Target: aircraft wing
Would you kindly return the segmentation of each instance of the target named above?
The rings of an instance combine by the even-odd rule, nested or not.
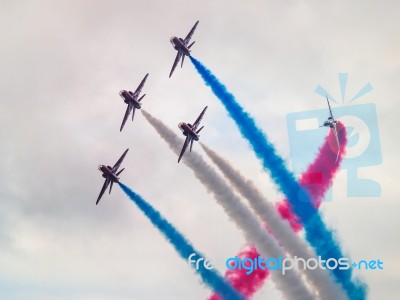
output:
[[[200,21],[197,21],[192,28],[188,34],[185,38],[184,41],[184,43],[186,46],[189,42],[199,22]]]
[[[129,116],[130,112],[132,108],[132,104],[130,103],[129,102],[123,119],[120,129],[121,132]]]
[[[333,120],[333,116],[329,101],[327,95],[326,97],[329,109],[330,115],[330,116]]]
[[[193,130],[196,130],[202,119],[208,106],[206,106],[196,120],[193,124]]]
[[[137,88],[134,93],[134,95],[138,96],[140,93],[146,81],[149,74],[150,73],[147,73]]]
[[[110,183],[110,179],[107,177],[105,180],[105,181],[98,197],[96,202],[96,206],[98,204],[100,200],[107,188]]]
[[[185,152],[190,141],[190,139],[189,134],[186,138],[180,154],[178,159],[178,163],[179,163],[182,157]]]
[[[124,159],[129,149],[130,148],[126,149],[124,153],[122,155],[118,160],[114,166],[113,166],[112,170],[115,172],[116,172]]]
[[[182,52],[178,50],[178,52],[175,59],[174,63],[170,72],[169,77],[171,77],[182,55]]]

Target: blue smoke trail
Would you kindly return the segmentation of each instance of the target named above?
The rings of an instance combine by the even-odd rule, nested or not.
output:
[[[231,93],[226,88],[201,62],[190,56],[190,58],[196,69],[206,83],[225,107],[227,111],[238,127],[242,135],[250,144],[256,155],[261,161],[265,170],[269,172],[272,178],[285,195],[292,206],[294,212],[300,219],[303,222],[307,240],[319,256],[324,260],[331,258],[338,260],[343,257],[339,244],[331,230],[326,227],[320,215],[312,204],[310,197],[302,188],[297,181],[292,173],[287,169],[283,160],[276,152],[274,148],[262,131],[258,128],[253,119],[239,104]],[[346,291],[350,299],[366,299],[366,288],[365,284],[358,281],[352,281],[352,272],[351,267],[346,270],[339,270],[339,268],[332,270],[333,274]]]
[[[120,186],[125,193],[139,208],[149,219],[155,227],[157,227],[164,236],[170,242],[181,257],[186,260],[190,254],[195,253],[199,256],[204,258],[204,256],[194,248],[178,230],[171,224],[155,209],[140,196],[125,185],[119,182]],[[199,264],[199,269],[195,271],[200,275],[204,283],[219,294],[224,299],[244,299],[229,283],[225,281],[221,275],[217,271],[204,268],[203,264]]]

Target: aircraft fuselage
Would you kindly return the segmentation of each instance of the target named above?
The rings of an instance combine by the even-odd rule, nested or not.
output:
[[[182,134],[186,136],[190,135],[195,141],[199,141],[199,135],[194,131],[193,130],[191,124],[189,124],[182,122],[183,123],[179,123],[178,126],[181,130],[184,133]]]
[[[337,121],[332,118],[327,118],[329,119],[325,121],[323,125],[323,126],[327,127],[334,128],[335,124],[336,126]]]
[[[115,173],[112,172],[112,168],[110,166],[100,165],[98,169],[104,174],[101,175],[105,178],[109,178],[114,182],[119,182],[119,178],[117,177]]]
[[[132,103],[135,108],[137,109],[141,109],[141,103],[138,101],[137,100],[138,97],[134,95],[125,90],[121,90],[123,91],[120,91],[120,96],[125,100],[123,101],[127,104]]]
[[[190,56],[190,51],[187,46],[183,43],[183,40],[179,38],[174,36],[175,37],[171,37],[170,41],[173,46],[175,50],[180,51],[185,55]]]

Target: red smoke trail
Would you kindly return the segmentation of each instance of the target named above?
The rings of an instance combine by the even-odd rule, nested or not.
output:
[[[234,288],[248,299],[252,295],[258,290],[260,289],[266,278],[269,274],[268,270],[262,270],[258,268],[253,270],[248,276],[245,269],[241,268],[242,269],[227,270],[225,274],[225,278]],[[250,258],[254,260],[256,258],[260,255],[254,245],[247,245],[242,248],[240,252],[237,256],[241,258]],[[222,300],[217,293],[213,293],[209,298],[209,300]]]
[[[344,125],[339,121],[337,124],[337,130],[339,138],[340,150],[338,159],[336,161],[337,151],[337,147],[336,138],[333,130],[330,130],[323,144],[318,151],[316,159],[300,177],[299,183],[309,191],[314,204],[318,209],[326,192],[332,184],[335,175],[345,154],[345,147],[347,143],[346,130]],[[245,269],[235,269],[225,271],[225,277],[231,284],[234,288],[248,299],[250,299],[254,293],[260,289],[269,274],[268,268],[265,270],[257,269],[248,276]],[[294,231],[297,232],[303,228],[299,218],[291,211],[291,207],[286,198],[277,204],[277,209],[283,219],[287,219]],[[243,258],[247,257],[254,259],[260,255],[254,245],[245,245],[236,256]],[[208,300],[220,300],[222,299],[215,293],[210,296]]]
[[[337,144],[335,135],[333,130],[330,131],[324,143],[318,152],[317,158],[300,177],[300,184],[304,187],[306,187],[311,196],[310,198],[314,201],[315,207],[319,208],[322,200],[326,192],[331,186],[335,174],[338,170],[341,162],[345,153],[345,147],[347,143],[346,130],[344,126],[341,122],[337,122],[337,129],[340,147],[339,157],[336,162],[337,150]],[[283,218],[287,219],[294,231],[297,232],[302,229],[302,224],[296,215],[292,213],[291,206],[288,201],[285,199],[277,204],[277,209]]]

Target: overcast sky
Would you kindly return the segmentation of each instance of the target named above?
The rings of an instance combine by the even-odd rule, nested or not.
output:
[[[245,242],[240,232],[184,164],[177,164],[176,156],[138,112],[133,123],[129,120],[120,134],[119,129],[126,107],[118,94],[121,89],[135,89],[145,74],[150,73],[144,91],[143,107],[179,133],[178,122],[192,122],[204,106],[210,106],[203,120],[202,141],[232,162],[274,202],[282,198],[219,102],[204,84],[190,62],[186,59],[183,69],[177,68],[170,80],[168,75],[176,54],[168,40],[173,34],[184,38],[196,20],[201,20],[192,39],[196,41],[192,53],[219,77],[252,115],[289,164],[289,144],[286,122],[287,113],[327,108],[324,99],[314,92],[319,83],[334,96],[340,97],[338,73],[349,73],[348,92],[352,94],[369,81],[374,89],[359,100],[357,104],[376,103],[383,163],[362,170],[362,176],[378,181],[383,189],[380,198],[351,198],[347,196],[346,171],[341,171],[334,182],[332,202],[322,204],[325,221],[336,230],[345,251],[354,259],[382,259],[385,270],[357,272],[369,285],[371,299],[398,299],[400,295],[398,287],[400,206],[398,199],[398,115],[400,67],[400,6],[398,1],[196,1],[20,1],[0,0],[0,177],[0,299],[77,299],[81,300],[166,299],[205,299],[210,292],[167,242],[116,185],[111,195],[105,194],[97,207],[95,202],[103,182],[97,167],[100,163],[113,164],[125,149],[129,147],[121,179],[157,208],[223,272],[225,260],[235,254]],[[269,281],[254,299],[279,299],[280,295]],[[201,152],[200,145],[195,145],[194,150]]]

